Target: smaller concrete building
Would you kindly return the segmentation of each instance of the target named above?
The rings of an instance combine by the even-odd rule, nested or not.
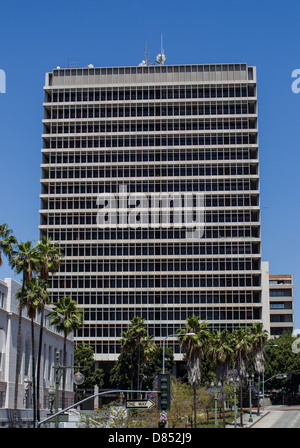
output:
[[[21,285],[12,279],[6,279],[0,282],[0,426],[7,426],[12,419],[14,404],[17,344],[18,322],[19,316],[18,301],[14,298]],[[40,388],[40,402],[41,416],[46,414],[49,409],[49,388],[55,386],[55,371],[56,353],[59,352],[60,365],[62,365],[63,353],[63,334],[59,332],[49,324],[49,315],[50,307],[45,310],[42,352]],[[24,308],[22,319],[22,333],[21,356],[18,397],[18,419],[24,423],[27,419],[32,421],[32,378],[31,321],[27,316],[27,310]],[[73,381],[73,369],[67,369],[66,380],[65,407],[74,403]],[[74,347],[73,334],[67,339],[67,366],[74,366]],[[40,324],[40,317],[38,314],[34,324],[35,348],[35,359],[37,359]],[[59,408],[61,405],[61,390],[59,400]]]
[[[269,270],[269,262],[262,262],[262,284],[263,312],[263,321],[264,327],[268,332],[270,337],[280,336],[282,333],[287,332],[293,333],[294,327],[294,308],[293,285],[293,276],[290,274],[270,275]]]
[[[270,336],[277,336],[286,331],[293,332],[294,328],[294,319],[293,276],[290,274],[286,275],[270,275],[269,278],[270,306]]]

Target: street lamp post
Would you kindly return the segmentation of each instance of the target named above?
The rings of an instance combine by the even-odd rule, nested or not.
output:
[[[237,414],[236,397],[237,387],[239,384],[239,378],[238,376],[235,380],[233,377],[229,379],[233,385],[234,391],[234,426],[236,429],[237,423]]]
[[[63,370],[66,369],[73,369],[78,368],[79,370],[79,366],[60,366],[59,363],[59,353],[57,350],[56,355],[56,363],[54,367],[55,371],[55,414],[59,413],[58,412],[58,405],[59,389],[59,385]],[[84,375],[78,371],[74,376],[74,382],[77,386],[78,385],[82,384],[84,381]],[[58,428],[58,419],[56,416],[55,421],[55,428]]]
[[[221,382],[219,381],[217,385],[219,387],[215,387],[215,382],[213,382],[212,381],[211,386],[213,389],[214,394],[215,410],[215,428],[219,427],[218,426],[217,409],[217,405],[218,393],[220,392],[221,386]]]
[[[252,398],[251,389],[254,379],[254,375],[252,372],[251,376],[250,376],[247,371],[246,375],[247,383],[249,387],[249,397],[250,413],[249,422],[253,422],[252,413]]]

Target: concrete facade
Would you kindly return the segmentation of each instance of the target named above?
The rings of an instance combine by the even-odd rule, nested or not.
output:
[[[270,309],[270,332],[271,336],[277,336],[286,331],[293,333],[294,329],[294,307],[293,284],[293,275],[289,274],[284,275],[269,275]]]
[[[256,68],[241,64],[229,64],[156,66],[56,69],[46,74],[44,107],[41,190],[40,234],[52,238],[66,255],[59,272],[52,277],[51,288],[53,298],[69,294],[84,311],[84,327],[76,333],[75,340],[93,346],[96,361],[114,361],[120,353],[120,336],[135,315],[145,318],[149,331],[158,343],[184,325],[188,316],[197,315],[213,329],[229,329],[263,320],[260,220],[260,202],[257,110]],[[98,219],[101,200],[105,195],[115,195],[120,192],[120,185],[127,192],[125,211],[131,210],[126,217],[137,218],[138,212],[147,207],[134,201],[137,194],[143,198],[190,194],[203,199],[204,216],[200,238],[188,238],[188,226],[178,226],[175,218],[171,227],[164,227],[162,218],[152,226],[114,226],[100,227]],[[170,339],[177,360],[181,357],[178,344]],[[155,205],[147,203],[149,214],[155,213]]]
[[[263,317],[264,327],[268,332],[270,337],[279,336],[284,332],[288,332],[293,333],[294,329],[294,308],[293,285],[293,277],[291,274],[281,275],[271,275],[269,272],[269,262],[262,262],[262,289]]]
[[[0,421],[4,411],[11,411],[14,407],[15,370],[17,347],[18,319],[19,317],[18,302],[14,297],[21,285],[13,279],[6,279],[0,282]],[[55,370],[53,367],[56,361],[56,352],[59,352],[61,361],[63,354],[63,334],[59,332],[52,326],[50,326],[48,315],[50,308],[45,309],[41,372],[40,395],[40,410],[49,410],[49,398],[48,391],[49,387],[55,385]],[[18,411],[31,415],[28,410],[32,408],[32,378],[31,345],[31,321],[27,316],[26,308],[23,312],[22,325],[21,363],[19,379]],[[66,395],[66,406],[73,403],[74,394],[73,391],[73,371],[67,368]],[[67,365],[74,365],[74,346],[73,335],[69,335],[67,342]],[[38,315],[34,322],[36,358],[37,360],[37,355],[40,324],[40,318]]]

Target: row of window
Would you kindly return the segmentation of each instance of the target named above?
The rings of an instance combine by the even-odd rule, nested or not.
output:
[[[180,117],[190,116],[233,115],[251,115],[256,113],[256,107],[254,102],[229,102],[221,101],[214,103],[194,103],[186,104],[172,103],[168,105],[132,106],[125,106],[119,105],[115,107],[108,106],[102,107],[95,105],[92,107],[76,106],[78,107],[54,107],[49,110],[45,109],[45,119],[74,119],[97,118],[114,118],[155,117]]]
[[[44,138],[44,147],[53,149],[84,148],[109,148],[113,147],[117,148],[128,147],[149,147],[182,146],[192,146],[241,145],[256,144],[257,139],[255,134],[243,135],[235,135],[231,134],[227,135],[219,135],[214,134],[202,136],[197,135],[191,136],[172,136],[133,138],[122,138],[122,137],[113,139],[108,137],[102,139],[96,138],[88,138],[84,137],[80,138],[64,138],[66,139],[51,137],[49,140]]]
[[[229,304],[234,303],[238,304],[243,303],[256,303],[260,302],[260,291],[254,291],[246,292],[241,290],[234,292],[225,290],[226,292],[217,291],[212,294],[210,291],[206,292],[193,291],[188,294],[183,291],[179,292],[167,291],[169,292],[161,291],[154,294],[151,292],[142,293],[138,291],[134,293],[123,292],[123,294],[111,292],[108,294],[99,294],[95,295],[88,292],[83,295],[79,294],[76,295],[76,300],[79,305],[92,305],[94,310],[98,308],[99,305],[104,305],[139,304],[147,305],[178,304],[213,304]]]
[[[258,206],[258,196],[232,196],[206,196],[202,198],[203,207],[241,207]],[[67,225],[78,224],[97,224],[96,216],[89,213],[84,213],[82,214],[76,214],[68,215],[64,214],[60,215],[49,215],[48,222],[50,225],[57,224]],[[67,187],[61,189],[60,186],[50,186],[49,191],[50,195],[70,194],[74,194],[73,186]],[[88,197],[82,201],[93,201],[93,197]],[[98,188],[94,189],[98,191],[93,191],[93,193],[99,193]],[[106,188],[106,192],[111,192],[110,189]],[[81,188],[81,193],[84,193],[84,188]],[[197,202],[193,205],[196,206]],[[91,194],[91,191],[87,192]],[[97,205],[95,202],[93,204]]]
[[[244,176],[257,174],[257,165],[253,165],[245,164],[241,165],[215,166],[206,166],[193,164],[188,166],[170,166],[146,167],[136,166],[126,167],[96,168],[91,166],[91,169],[85,168],[75,169],[75,172],[73,167],[68,167],[68,177],[70,178],[74,177],[74,173],[78,173],[81,178],[90,177],[103,177],[107,180],[110,178],[117,178],[129,177],[133,178],[138,177],[167,177],[214,176]],[[56,169],[50,168],[50,178],[59,178],[64,177],[64,173],[62,169],[58,167],[54,168]]]
[[[185,308],[165,309],[166,308],[158,309],[138,309],[134,312],[148,321],[158,320],[163,321],[179,321],[177,320],[186,321],[187,316],[194,315],[200,316],[204,314],[211,315],[214,320],[225,320],[239,319],[241,315],[248,319],[252,320],[255,313],[255,310],[251,307],[250,309],[240,308],[231,308],[227,307],[222,309],[206,309],[200,308],[193,308],[189,309]],[[84,313],[84,320],[87,325],[94,321],[125,321],[129,320],[129,315],[135,311],[112,309],[105,311],[93,311]],[[101,326],[99,326],[99,331],[95,334],[99,337],[103,336]]]
[[[225,183],[222,179],[208,180],[200,182],[183,182],[179,183],[175,178],[174,182],[148,183],[144,183],[140,184],[136,183],[129,185],[128,192],[184,192],[182,193],[192,191],[196,192],[223,191],[233,192],[238,191],[254,191],[258,190],[258,182],[255,180],[243,180],[237,181],[236,179],[228,180]],[[79,169],[74,171],[72,176],[69,170],[50,170],[50,178],[65,179],[86,179],[88,175],[92,175],[95,174],[95,178],[100,178],[96,176],[96,174],[100,175],[99,170],[90,170]],[[108,183],[104,192],[104,184],[99,184],[98,193],[118,193],[119,189],[117,184],[108,186]],[[73,200],[69,199],[71,208],[80,208],[78,198],[74,198],[74,206],[71,206]],[[90,208],[97,208],[96,199],[92,200]],[[120,174],[129,174],[124,170],[120,170]],[[53,203],[55,198],[49,198],[49,203]],[[66,208],[66,198],[64,204],[60,208]],[[91,199],[87,198],[87,202]]]
[[[120,122],[111,122],[105,121],[103,124],[98,121],[93,123],[89,122],[83,123],[76,123],[53,124],[50,126],[45,125],[44,133],[46,134],[53,133],[51,134],[86,133],[124,133],[146,132],[175,131],[206,130],[217,130],[254,129],[256,126],[256,119],[242,119],[244,120],[238,119],[224,120],[221,119],[217,120],[208,119],[204,120],[173,120],[141,122],[137,122],[129,121],[128,123]]]
[[[151,240],[158,239],[171,240],[182,239],[187,240],[187,229],[173,230],[151,230],[147,229],[143,230],[138,229],[134,230],[122,230],[118,231],[112,230],[101,231],[79,230],[72,230],[68,231],[62,230],[60,232],[49,229],[48,232],[48,238],[57,241],[98,241],[108,240],[106,241],[118,240],[122,241],[127,240]],[[241,226],[237,227],[233,226],[224,227],[220,226],[215,228],[211,227],[203,227],[203,234],[200,235],[202,239],[235,238],[259,238],[259,226]],[[196,242],[200,240],[195,237]]]
[[[164,261],[160,260],[140,261],[139,260],[128,262],[127,260],[118,262],[113,261],[103,262],[94,262],[90,261],[80,262],[81,261],[66,262],[60,266],[60,273],[67,272],[98,273],[107,272],[111,273],[116,272],[120,272],[124,273],[128,272],[132,273],[160,271],[169,273],[176,272],[181,272],[192,271],[196,272],[203,271],[231,271],[260,270],[260,265],[259,260],[253,259],[219,259],[186,260],[185,259]]]
[[[86,309],[87,306],[93,307],[93,311],[101,305],[101,309],[105,309],[106,304],[108,308],[112,305],[133,304],[149,305],[180,304],[227,304],[260,303],[260,291],[255,290],[249,291],[242,290],[232,291],[228,290],[224,291],[202,291],[200,295],[199,290],[186,292],[184,291],[170,291],[162,290],[154,293],[150,290],[145,292],[136,291],[128,292],[117,292],[109,291],[109,293],[102,293],[98,291],[95,295],[93,292],[87,291],[83,293],[77,292],[72,292],[68,293],[77,302],[80,307],[82,306]],[[53,301],[56,302],[59,298],[59,294],[53,291]]]
[[[114,101],[132,101],[136,100],[160,99],[210,98],[243,97],[255,96],[255,91],[253,86],[231,86],[226,85],[217,87],[211,86],[196,86],[177,89],[177,87],[159,88],[144,87],[143,89],[123,89],[121,88],[112,90],[103,88],[95,90],[76,89],[76,91],[67,89],[60,91],[53,90],[52,92],[47,92],[45,96],[45,102],[59,102]]]
[[[257,149],[248,148],[246,149],[236,148],[220,148],[217,150],[208,148],[190,149],[182,148],[180,151],[171,149],[167,151],[156,151],[144,149],[143,151],[136,150],[124,151],[120,150],[111,152],[109,150],[105,151],[99,151],[85,152],[81,150],[77,152],[67,152],[51,151],[51,159],[48,154],[43,154],[43,163],[70,163],[78,163],[83,164],[88,163],[107,163],[116,162],[120,163],[125,162],[138,162],[181,161],[202,161],[219,160],[221,161],[258,159]]]
[[[279,297],[283,296],[288,297],[292,297],[292,290],[290,289],[270,289],[270,297]]]
[[[117,245],[100,245],[86,246],[82,245],[78,246],[67,246],[63,249],[65,257],[95,257],[118,256],[143,256],[176,255],[186,255],[237,254],[259,254],[259,246],[256,242],[251,244],[243,242],[224,244],[226,243],[213,244],[209,243],[199,244],[171,244],[154,245],[148,242],[142,245],[138,244],[127,245],[123,244]]]
[[[87,277],[82,276],[71,277],[67,276],[63,277],[50,279],[50,283],[52,284],[52,288],[72,289],[107,288],[151,288],[155,287],[168,288],[184,288],[188,287],[195,288],[204,287],[202,288],[221,287],[247,287],[260,286],[260,275],[248,275],[244,274],[228,276],[202,276],[195,274],[194,276],[178,275],[163,276],[155,278],[150,275],[143,277],[132,276],[132,278],[124,277],[113,277],[109,278],[102,275]]]

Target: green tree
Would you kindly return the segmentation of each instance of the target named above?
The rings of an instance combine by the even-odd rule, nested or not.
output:
[[[19,381],[18,383],[20,368],[21,351],[22,333],[22,321],[23,299],[26,285],[29,283],[32,278],[34,271],[37,267],[38,260],[36,246],[33,246],[31,241],[28,241],[17,244],[14,250],[14,252],[10,259],[10,265],[15,269],[18,274],[22,273],[22,287],[20,295],[19,313],[18,322],[17,345],[16,365],[15,382],[14,408],[12,426],[16,428],[17,412],[18,390]]]
[[[209,351],[215,370],[217,379],[221,381],[223,390],[222,395],[223,426],[224,427],[226,426],[225,415],[225,401],[224,384],[227,376],[227,372],[232,362],[234,352],[232,346],[232,342],[230,333],[226,330],[221,331],[215,330],[212,335],[210,343]]]
[[[93,387],[96,385],[98,385],[100,389],[104,383],[104,370],[99,368],[95,369],[94,351],[91,346],[89,346],[84,343],[76,345],[74,353],[74,365],[78,367],[80,371],[84,376],[84,383],[78,387],[79,395],[82,390]]]
[[[59,299],[59,301],[53,305],[53,309],[50,313],[50,324],[56,326],[57,330],[63,332],[64,336],[63,349],[63,366],[66,366],[66,353],[67,355],[66,347],[67,339],[68,335],[82,326],[83,322],[83,318],[82,311],[76,307],[76,302],[72,300],[70,296],[66,296]],[[66,369],[63,369],[63,377],[62,400],[62,408],[66,407],[65,406],[65,395],[66,373]]]
[[[48,287],[47,283],[51,274],[57,272],[61,263],[63,255],[60,251],[59,246],[51,241],[51,239],[43,236],[41,241],[37,242],[37,252],[38,262],[37,269],[38,277],[43,281],[44,290]],[[37,391],[36,395],[37,401],[37,419],[40,420],[40,378],[41,364],[43,340],[44,324],[44,312],[46,304],[50,302],[50,294],[43,293],[42,297],[45,299],[41,300],[40,313],[40,329],[37,364]]]
[[[51,238],[46,238],[48,237],[43,236],[41,241],[37,242],[38,258],[38,276],[46,282],[48,282],[50,275],[58,271],[59,268],[62,261],[63,255],[60,251],[58,244],[52,242]]]
[[[2,266],[3,262],[1,253],[2,251],[5,256],[7,256],[9,260],[10,260],[13,255],[14,250],[14,246],[17,244],[17,240],[12,234],[12,230],[8,228],[8,224],[1,224],[0,227],[0,267]]]
[[[210,339],[210,333],[207,325],[205,322],[199,323],[199,318],[195,316],[192,316],[188,318],[184,328],[177,331],[177,333],[180,345],[186,356],[188,376],[188,380],[194,392],[194,424],[196,429],[197,419],[197,387],[199,386],[201,378],[201,362],[203,355],[203,351],[208,347]]]
[[[275,338],[269,338],[264,347],[269,347],[265,352],[265,380],[273,377],[275,377],[266,383],[265,389],[280,389],[283,385],[289,392],[292,397],[297,393],[300,382],[300,352],[298,352],[299,344],[296,351],[293,346],[299,341],[299,337],[294,336],[289,332],[284,332],[283,334]],[[285,379],[277,379],[275,375],[284,374],[289,372],[289,376]]]
[[[45,288],[44,282],[34,277],[25,285],[25,288],[18,291],[16,296],[20,303],[20,307],[26,307],[28,316],[31,321],[31,340],[32,362],[32,383],[33,405],[34,426],[37,419],[37,407],[36,384],[36,378],[35,365],[36,367],[35,352],[34,321],[36,317],[38,311],[41,311],[42,303],[47,300],[48,294],[47,290]]]
[[[258,375],[258,415],[259,413],[259,400],[260,388],[261,376],[264,372],[265,369],[264,364],[264,346],[268,338],[268,332],[265,330],[263,330],[263,325],[259,322],[254,322],[250,328],[250,338],[252,342],[252,349],[255,373]]]
[[[252,341],[251,341],[249,329],[244,327],[238,327],[234,329],[232,341],[233,341],[233,349],[235,353],[235,358],[236,368],[238,372],[240,379],[240,423],[243,427],[243,385],[245,381],[246,375],[246,370],[249,360],[249,356],[252,350]]]
[[[118,388],[135,390],[147,388],[152,389],[152,382],[157,374],[161,372],[162,368],[162,358],[163,348],[155,343],[153,337],[148,335],[147,328],[143,320],[134,318],[129,326],[128,330],[122,333],[121,346],[121,352],[111,371],[110,382]],[[166,366],[169,371],[172,369],[173,361],[173,353],[172,349],[167,348],[165,352]],[[138,338],[137,335],[137,325],[139,327]]]

